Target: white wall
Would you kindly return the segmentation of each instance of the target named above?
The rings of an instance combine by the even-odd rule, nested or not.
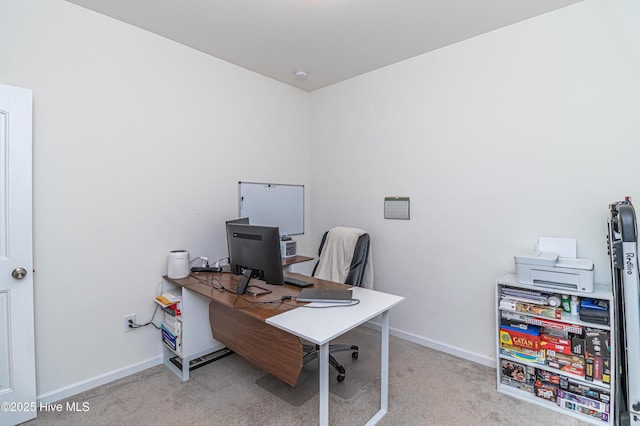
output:
[[[166,270],[166,256],[170,250],[184,248],[194,256],[204,255],[213,260],[227,255],[223,221],[237,217],[238,181],[308,184],[309,94],[61,0],[0,0],[0,81],[34,90],[34,237],[37,387],[39,397],[52,400],[104,380],[156,363],[161,352],[157,330],[150,327],[127,334],[122,333],[122,315],[136,312],[139,323],[151,319],[157,286]],[[300,250],[307,250],[307,237],[299,237]]]
[[[553,12],[372,72],[312,93],[312,124],[313,190],[311,206],[314,233],[338,224],[363,227],[372,233],[375,288],[407,296],[405,304],[391,313],[391,323],[401,336],[488,364],[495,358],[494,281],[504,272],[514,270],[513,255],[520,250],[533,249],[539,236],[576,237],[579,257],[594,259],[596,281],[610,282],[606,243],[608,204],[627,195],[640,198],[640,129],[638,125],[640,90],[640,25],[640,4],[631,0],[607,1],[590,0]],[[383,220],[383,198],[390,195],[411,196],[411,221]]]

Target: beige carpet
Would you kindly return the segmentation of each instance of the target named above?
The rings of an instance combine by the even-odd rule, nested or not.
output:
[[[264,372],[234,354],[192,372],[190,380],[184,383],[164,366],[157,366],[142,372],[69,398],[63,402],[88,403],[89,410],[85,412],[40,412],[37,419],[23,424],[30,426],[117,425],[313,425],[318,423],[317,360],[306,365],[303,378],[314,383],[303,382],[293,389],[287,389],[266,376]],[[389,411],[379,425],[582,425],[588,423],[497,393],[495,370],[396,338],[391,336],[390,351],[390,379]],[[359,360],[352,360],[349,351],[337,354],[347,371],[345,382],[337,383],[331,368],[330,421],[332,425],[362,425],[379,410],[379,331],[361,327],[342,337],[341,342],[361,345]],[[293,397],[299,392],[302,396],[302,401]]]

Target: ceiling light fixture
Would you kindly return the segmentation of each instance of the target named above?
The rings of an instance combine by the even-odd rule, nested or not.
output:
[[[309,72],[307,70],[303,69],[299,68],[301,69],[296,69],[294,72],[295,78],[298,80],[306,80],[308,76]]]

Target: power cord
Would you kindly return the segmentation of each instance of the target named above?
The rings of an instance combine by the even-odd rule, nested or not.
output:
[[[158,329],[159,331],[160,327],[156,325],[153,321],[157,312],[159,305],[155,303],[155,307],[153,313],[149,322],[142,324],[135,323],[133,320],[129,319],[128,321],[128,325],[129,329],[136,329],[152,325],[157,329]]]
[[[195,266],[191,267],[191,272],[222,272],[222,268],[220,262],[224,260],[228,260],[228,257],[218,259],[214,262],[212,266],[209,264],[209,260],[206,256],[201,256],[194,259],[190,262],[190,266],[195,261],[201,260],[202,262],[201,266]]]
[[[189,277],[195,279],[200,283],[205,284],[215,289],[235,293],[235,292],[226,288],[215,276],[211,276],[209,279],[205,279],[199,276],[193,274],[189,274]],[[189,284],[185,284],[184,287],[188,287],[197,283],[191,283]]]
[[[322,303],[326,303],[326,306],[312,306],[306,305],[300,306],[304,308],[315,309],[329,308],[336,307],[349,307],[357,305],[360,303],[360,299],[352,299],[351,298],[350,303],[342,303],[320,302]]]
[[[291,306],[308,308],[311,309],[318,309],[336,307],[348,307],[358,305],[361,301],[358,299],[351,299],[349,303],[335,303],[327,302],[325,306],[309,306],[309,304],[305,305],[298,305],[295,297],[288,295],[281,296],[280,299],[265,301],[259,301],[251,300],[240,295],[238,295],[234,301],[234,305],[241,298],[245,301],[251,303],[253,306],[240,307],[236,307],[236,309],[248,309],[255,305],[268,304],[273,304],[280,303]],[[294,301],[294,303],[287,303],[290,301]]]
[[[202,264],[201,267],[209,267],[209,263],[208,258],[204,256],[199,256],[201,257],[193,258],[195,259],[191,260],[190,265],[199,260],[202,260]]]
[[[296,306],[291,304],[284,302],[293,298],[287,295],[283,296],[279,299],[263,301],[258,301],[249,299],[240,295],[238,295],[234,301],[234,305],[240,298],[245,301],[252,304],[251,306],[239,307],[234,307],[237,309],[249,309],[256,305],[271,304],[286,304],[292,306]]]

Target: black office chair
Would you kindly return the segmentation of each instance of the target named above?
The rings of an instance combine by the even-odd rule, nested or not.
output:
[[[347,276],[343,283],[359,287],[362,286],[363,279],[369,256],[370,238],[369,234],[365,233],[358,237]],[[337,352],[346,351],[352,351],[352,359],[358,359],[358,346],[345,344],[335,344],[329,346],[329,361],[338,373],[337,380],[341,383],[345,378],[345,369],[335,358],[332,354]],[[303,345],[303,350],[305,354],[303,358],[303,364],[319,357],[319,345]],[[323,234],[318,253],[321,260],[326,241],[329,230]],[[312,275],[315,278],[320,260],[315,265]]]

